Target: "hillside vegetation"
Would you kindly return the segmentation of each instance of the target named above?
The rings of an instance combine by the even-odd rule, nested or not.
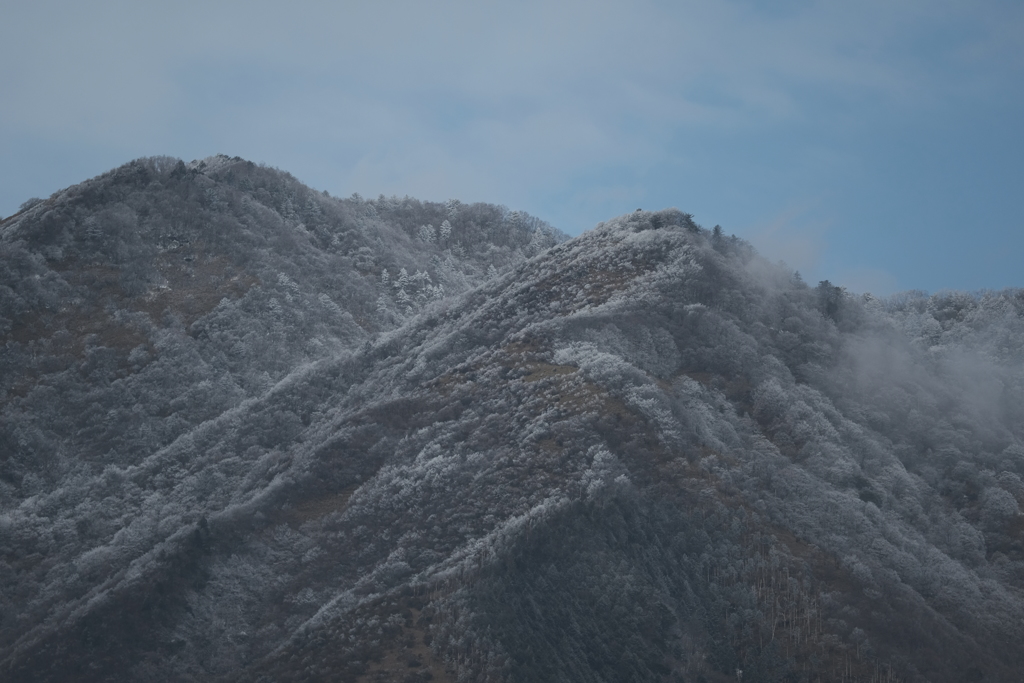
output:
[[[734,237],[702,228],[681,211],[637,212],[604,223],[571,241],[537,219],[491,205],[327,197],[272,169],[218,156],[187,165],[172,159],[140,160],[29,206],[0,226],[0,364],[0,671],[5,681],[82,681],[1020,681],[1024,648],[1024,292],[857,297],[825,281],[813,287]]]

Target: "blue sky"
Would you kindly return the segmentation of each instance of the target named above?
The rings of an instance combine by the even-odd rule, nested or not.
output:
[[[854,3],[793,0],[486,2],[180,2],[155,4],[106,0],[84,3],[40,0],[5,9],[0,39],[0,215],[10,215],[26,198],[48,194],[140,156],[167,154],[189,160],[223,152],[282,168],[308,184],[338,195],[408,195],[431,200],[489,201],[527,210],[573,235],[621,212],[675,206],[754,243],[765,255],[798,268],[809,282],[827,278],[858,292],[1024,287],[1024,6],[1020,1],[862,0]]]

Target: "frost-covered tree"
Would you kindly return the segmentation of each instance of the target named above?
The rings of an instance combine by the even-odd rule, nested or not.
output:
[[[410,282],[410,277],[407,271],[404,267],[400,269],[398,277],[393,283],[395,287],[399,289],[404,290],[409,286]]]
[[[457,216],[460,210],[461,202],[456,199],[448,199],[445,205],[445,214],[447,220],[454,220]]]

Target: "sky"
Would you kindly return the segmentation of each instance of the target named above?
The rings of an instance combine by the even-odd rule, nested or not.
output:
[[[700,223],[748,239],[769,259],[784,261],[813,283],[826,278],[857,293],[1024,288],[1024,4],[1017,0],[799,0],[461,1],[291,2],[182,0],[172,3],[34,1],[5,7],[0,39],[0,217],[12,214],[30,197],[41,197],[142,156],[167,155],[192,160],[222,153],[284,169],[308,185],[341,196],[407,195],[426,200],[487,201],[526,211],[573,235],[629,210],[678,207]]]

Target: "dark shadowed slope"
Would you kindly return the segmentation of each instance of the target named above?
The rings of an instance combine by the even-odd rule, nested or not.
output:
[[[462,294],[425,300],[395,329],[365,325],[349,337],[325,330],[324,352],[295,352],[267,384],[182,425],[147,448],[95,446],[122,414],[104,405],[69,437],[50,436],[76,407],[38,376],[7,396],[7,438],[26,454],[30,427],[66,450],[51,456],[58,469],[23,455],[0,520],[4,553],[3,669],[11,680],[222,680],[727,681],[831,680],[1017,681],[1024,666],[1023,404],[1021,297],[1017,292],[878,300],[852,297],[826,283],[812,289],[736,240],[703,230],[678,211],[626,215],[538,255]],[[179,344],[197,345],[195,376],[170,385],[139,376],[137,386],[181,395],[218,380],[203,352],[215,343],[191,332],[209,313],[178,332]],[[300,312],[317,304],[300,277],[321,278],[311,266],[278,283],[253,273],[283,308],[288,291]],[[66,370],[97,396],[141,372],[128,365],[103,377],[83,374],[84,357]],[[379,321],[395,308],[394,285],[381,285],[379,272],[367,277],[365,302],[384,296]],[[309,341],[269,307],[250,314],[254,321]],[[405,230],[377,242],[396,254],[403,243],[437,245]],[[528,245],[477,250],[478,260],[503,248],[511,265]],[[149,415],[148,400],[142,396],[119,410]],[[344,315],[360,299],[328,294]],[[261,373],[281,350],[247,361]],[[267,247],[268,260],[293,252]]]

